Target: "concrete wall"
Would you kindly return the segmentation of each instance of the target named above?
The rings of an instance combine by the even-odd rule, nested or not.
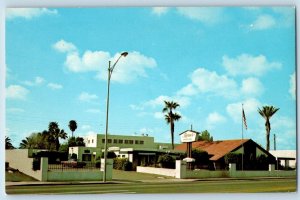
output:
[[[176,171],[175,173],[175,169],[158,168],[150,167],[145,167],[137,166],[137,167],[136,171],[138,172],[145,173],[161,175],[175,177]]]
[[[8,162],[10,167],[17,169],[21,172],[30,176],[38,180],[41,180],[42,178],[42,174],[41,170],[34,171],[32,170],[32,166],[33,158],[28,158],[28,154],[29,155],[32,153],[31,150],[25,149],[16,149],[12,150],[7,150],[5,151],[6,155],[5,156],[5,162]]]
[[[103,169],[83,169],[73,170],[75,169],[61,171],[57,170],[48,170],[48,158],[41,158],[41,163],[40,170],[32,171],[32,164],[33,158],[28,158],[28,155],[32,154],[31,150],[25,149],[16,149],[14,150],[6,150],[6,157],[5,161],[8,162],[10,167],[17,169],[21,172],[34,178],[40,181],[103,181]],[[107,159],[107,171],[106,180],[112,180],[113,159]],[[101,166],[104,166],[102,158],[101,162]]]

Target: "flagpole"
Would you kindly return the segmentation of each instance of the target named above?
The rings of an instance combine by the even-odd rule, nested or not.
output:
[[[242,141],[243,139],[243,134],[244,124],[244,120],[243,111],[244,113],[243,108],[243,103],[242,105]],[[244,151],[243,142],[242,144],[242,172],[243,170],[243,161]]]

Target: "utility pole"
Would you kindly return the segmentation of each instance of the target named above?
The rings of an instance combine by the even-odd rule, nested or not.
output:
[[[276,134],[273,134],[274,138],[274,149],[276,152]]]

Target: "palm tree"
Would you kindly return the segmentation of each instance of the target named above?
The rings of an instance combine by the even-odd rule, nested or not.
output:
[[[67,137],[67,134],[62,128],[61,131],[57,122],[50,122],[48,127],[49,137],[49,142],[54,143],[55,149],[57,151],[58,151],[60,146],[59,139],[59,138],[64,139],[68,138]]]
[[[182,117],[178,114],[173,112],[176,108],[180,106],[178,103],[171,101],[164,101],[165,105],[165,106],[162,111],[163,113],[167,113],[165,115],[165,119],[168,125],[169,124],[170,124],[171,138],[172,145],[172,149],[174,149],[174,122],[179,120]]]
[[[262,109],[258,108],[258,111],[261,116],[266,120],[265,124],[266,132],[266,150],[269,151],[270,147],[270,140],[269,142],[271,127],[270,123],[270,119],[279,109],[280,108],[276,108],[272,106],[263,106]]]
[[[14,149],[16,148],[12,145],[11,140],[10,138],[5,136],[5,149]]]
[[[72,139],[73,137],[73,133],[77,128],[77,122],[74,120],[70,120],[69,123],[69,125],[68,125],[72,133]]]

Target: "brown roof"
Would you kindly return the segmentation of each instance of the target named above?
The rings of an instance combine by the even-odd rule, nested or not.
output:
[[[250,140],[251,139],[240,139],[238,140],[233,140],[215,141],[211,142],[205,141],[197,141],[192,143],[192,149],[199,149],[205,151],[210,155],[212,155],[213,156],[209,159],[215,161],[221,158],[232,151],[239,147],[243,144]],[[177,150],[186,151],[187,145],[186,143],[182,143],[184,144],[178,145],[175,149]]]

